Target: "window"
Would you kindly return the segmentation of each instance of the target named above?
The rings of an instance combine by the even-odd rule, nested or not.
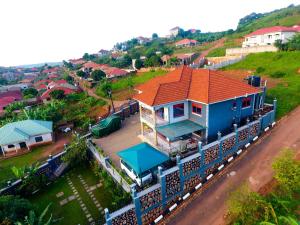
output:
[[[234,101],[232,103],[232,109],[236,109],[237,107],[237,103],[238,102]]]
[[[173,106],[173,116],[174,118],[184,116],[184,103],[180,103],[182,104],[177,104]]]
[[[42,142],[43,141],[43,137],[41,136],[37,136],[39,137],[35,137],[35,141],[38,142]]]
[[[199,104],[192,103],[192,113],[199,115],[203,114],[202,113],[202,106]]]
[[[242,108],[245,108],[250,106],[251,104],[251,98],[249,97],[245,97],[244,99],[243,97],[242,104]]]
[[[8,145],[8,148],[14,148],[16,146],[12,145]]]

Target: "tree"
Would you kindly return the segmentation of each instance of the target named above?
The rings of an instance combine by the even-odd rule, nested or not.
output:
[[[62,160],[67,164],[72,167],[76,166],[77,165],[85,163],[87,159],[87,145],[86,147],[85,139],[80,139],[78,136],[74,135],[70,144],[68,145],[66,154],[63,156]]]
[[[5,112],[9,114],[16,110],[19,110],[24,109],[25,105],[23,102],[13,102],[13,103],[9,105],[5,108]]]
[[[77,71],[77,74],[76,72],[77,76],[82,77],[82,78],[86,76],[86,73],[84,71],[81,70]]]
[[[99,81],[103,78],[107,76],[106,75],[102,70],[94,70],[91,74],[92,79],[95,81]]]
[[[153,33],[152,35],[152,39],[157,39],[158,38],[158,34],[157,33]]]
[[[156,55],[155,55],[151,56],[152,57],[146,59],[144,64],[146,68],[147,67],[157,67],[161,65],[162,63],[160,57]]]
[[[37,216],[35,212],[32,210],[30,211],[28,216],[25,217],[24,222],[25,223],[19,222],[17,222],[16,225],[48,225],[52,224],[52,213],[50,216],[48,220],[44,222],[44,218],[48,212],[49,208],[51,204],[49,204],[43,211],[40,216]]]
[[[100,86],[102,93],[107,97],[109,97],[111,94],[112,89],[112,85],[110,81],[107,79],[103,79]]]
[[[0,77],[0,85],[6,85],[8,83],[6,79],[2,77]]]
[[[139,59],[136,59],[135,64],[135,68],[138,69],[142,68],[143,66],[143,61]]]
[[[26,215],[33,209],[33,205],[26,199],[21,198],[17,196],[7,195],[2,195],[4,196],[0,196],[0,223],[6,220],[8,223],[8,221],[12,222],[11,224],[16,221],[23,220]]]
[[[60,99],[63,99],[65,97],[65,93],[64,90],[53,90],[53,91],[49,93],[51,94],[49,94],[52,99],[58,99],[56,100]]]
[[[236,224],[250,225],[257,224],[260,220],[265,214],[267,209],[268,209],[267,205],[262,197],[258,193],[252,192],[246,184],[242,186],[237,190],[231,194],[227,204],[228,204],[227,220],[232,221]]]
[[[24,90],[23,89],[23,94],[24,98],[28,98],[26,99],[36,97],[38,95],[38,91],[34,88],[29,88]]]
[[[294,159],[295,157],[295,153],[288,149],[285,149],[280,155],[274,162],[272,165],[272,169],[273,168],[275,173],[274,177],[278,182],[281,188],[288,194],[290,194],[300,189],[300,162]]]
[[[130,96],[132,96],[133,95],[134,83],[132,76],[129,76],[127,79],[127,85],[129,89]]]

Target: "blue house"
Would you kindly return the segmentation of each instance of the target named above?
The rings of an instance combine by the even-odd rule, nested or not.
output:
[[[216,139],[219,132],[224,135],[232,131],[234,123],[240,126],[246,124],[247,120],[252,118],[257,115],[259,111],[263,109],[265,96],[265,86],[261,87],[259,81],[252,85],[233,78],[220,72],[204,69],[193,69],[187,66],[183,66],[171,72],[164,76],[155,78],[137,88],[138,93],[134,98],[139,101],[140,109],[141,132],[143,140],[158,149],[170,155],[179,151],[183,152],[196,149],[199,141],[206,143]]]

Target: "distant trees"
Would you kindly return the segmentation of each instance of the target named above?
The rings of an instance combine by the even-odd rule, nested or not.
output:
[[[83,78],[87,75],[86,74],[84,71],[80,70],[76,72],[76,75]]]
[[[143,61],[139,59],[136,59],[135,64],[135,68],[138,69],[142,68],[143,66]]]
[[[157,33],[153,33],[152,35],[152,39],[157,39],[158,38],[158,34]]]
[[[0,85],[6,85],[8,83],[6,79],[2,77],[0,77]]]
[[[26,99],[33,98],[37,96],[38,95],[38,91],[34,88],[29,88],[24,90],[23,91],[23,97]]]
[[[95,81],[99,81],[103,78],[107,76],[106,75],[102,70],[94,70],[91,74],[91,78]]]
[[[85,53],[82,58],[87,61],[95,59],[97,57],[94,55],[90,55],[92,54]]]
[[[65,98],[65,94],[64,90],[53,90],[53,91],[49,93],[51,94],[49,94],[52,99],[57,99],[57,100]]]
[[[282,40],[276,40],[274,45],[281,51],[295,51],[300,50],[300,34],[297,34],[293,36],[293,38],[288,41],[289,42],[283,43]]]
[[[162,63],[162,62],[159,56],[155,55],[151,56],[151,57],[146,59],[144,63],[145,67],[157,67],[161,65]]]

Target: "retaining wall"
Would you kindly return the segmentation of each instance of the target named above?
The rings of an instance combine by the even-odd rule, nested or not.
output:
[[[39,167],[37,173],[39,175],[45,175],[50,179],[55,177],[54,173],[62,163],[62,157],[65,153],[65,151],[62,152],[48,159],[45,163],[40,166]],[[0,190],[0,195],[12,195],[16,194],[16,191],[18,187],[22,184],[22,180],[20,179]]]
[[[122,224],[132,224],[145,225],[157,223],[167,213],[171,211],[182,201],[188,197],[191,193],[199,188],[214,175],[241,153],[245,147],[247,148],[251,142],[255,141],[262,132],[270,126],[274,126],[276,102],[274,102],[274,109],[259,118],[259,119],[239,128],[235,127],[235,131],[223,137],[219,136],[218,140],[209,144],[204,146],[199,141],[199,152],[186,158],[182,159],[177,155],[177,165],[165,171],[160,167],[158,169],[158,184],[154,185],[143,191],[137,193],[133,187],[132,194],[133,203],[111,214],[106,210],[105,216],[107,225]]]

